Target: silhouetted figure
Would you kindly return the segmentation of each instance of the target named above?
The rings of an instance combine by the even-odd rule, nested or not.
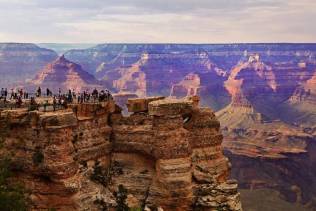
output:
[[[13,89],[11,89],[11,93],[10,96],[11,94],[10,99],[12,99],[14,98],[14,93]]]
[[[42,88],[38,87],[37,92],[37,97],[41,97],[41,89]]]
[[[94,102],[95,102],[98,97],[98,92],[96,88],[95,88],[92,93],[92,95]]]
[[[77,101],[78,105],[81,101],[81,96],[82,95],[78,94]]]
[[[44,105],[43,103],[44,108],[44,112],[48,111],[46,110],[48,105],[48,100],[45,100]]]
[[[57,102],[56,97],[55,95],[53,98],[53,110],[56,111],[56,106]]]
[[[22,104],[22,98],[19,96],[16,100],[16,104],[17,108],[20,108]]]
[[[6,89],[5,87],[4,93],[5,101],[8,95],[7,87]]]
[[[21,89],[17,92],[19,92],[19,95],[22,99],[23,93],[23,89]]]
[[[71,103],[72,103],[72,92],[69,88],[67,99],[68,97],[68,102]]]
[[[1,98],[0,96],[1,99],[4,98],[4,88],[1,88]]]

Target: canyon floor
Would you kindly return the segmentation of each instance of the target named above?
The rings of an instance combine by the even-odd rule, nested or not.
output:
[[[258,189],[254,190],[244,189],[238,189],[241,194],[241,199],[244,211],[310,211],[310,209],[302,206],[303,205],[290,203],[280,197],[279,193],[277,191],[269,189]]]

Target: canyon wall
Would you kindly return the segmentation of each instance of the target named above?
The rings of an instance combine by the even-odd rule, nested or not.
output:
[[[48,63],[52,61],[57,58],[57,54],[53,51],[45,48],[41,48],[34,44],[22,43],[0,43],[0,86],[9,88],[14,87],[24,82],[28,79],[32,79],[37,72],[41,69]]]
[[[223,155],[221,144],[223,137],[220,132],[220,126],[213,112],[207,108],[198,107],[199,100],[196,96],[189,99],[181,100],[158,98],[134,99],[128,101],[128,109],[132,114],[127,117],[122,116],[121,109],[112,101],[96,104],[87,104],[71,105],[68,110],[46,113],[37,111],[17,110],[1,110],[0,124],[4,131],[4,153],[10,152],[14,154],[13,159],[14,168],[18,181],[22,181],[29,190],[33,209],[37,210],[51,208],[62,210],[98,210],[106,208],[113,209],[118,206],[116,198],[121,186],[127,190],[127,203],[129,207],[136,207],[150,209],[160,207],[165,210],[216,210],[220,209],[231,210],[242,210],[236,181],[228,180],[230,165],[227,158]]]

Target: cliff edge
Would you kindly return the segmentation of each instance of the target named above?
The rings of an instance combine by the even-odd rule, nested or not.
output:
[[[128,207],[141,208],[145,210],[154,210],[159,207],[165,210],[242,210],[236,181],[228,180],[230,165],[227,158],[223,155],[221,145],[223,137],[220,131],[220,125],[212,110],[198,107],[199,98],[195,97],[180,100],[158,97],[154,98],[132,99],[128,101],[128,110],[133,113],[125,118],[121,113],[121,109],[112,101],[100,103],[92,103],[72,105],[70,109],[56,112],[45,112],[20,110],[5,110],[0,112],[0,123],[3,128],[4,150],[2,154],[10,152],[14,153],[13,159],[18,180],[23,182],[30,191],[30,197],[33,210],[54,208],[60,210],[111,210],[118,206],[118,193],[123,188],[126,192],[126,202]]]

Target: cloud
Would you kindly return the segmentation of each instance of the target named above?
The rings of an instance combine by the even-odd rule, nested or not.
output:
[[[168,42],[201,43],[236,42],[316,42],[316,30],[312,21],[316,15],[316,1],[312,0],[184,0],[90,0],[52,0],[0,0],[0,26],[2,30],[0,41],[41,42],[88,42],[92,43],[109,42]]]

